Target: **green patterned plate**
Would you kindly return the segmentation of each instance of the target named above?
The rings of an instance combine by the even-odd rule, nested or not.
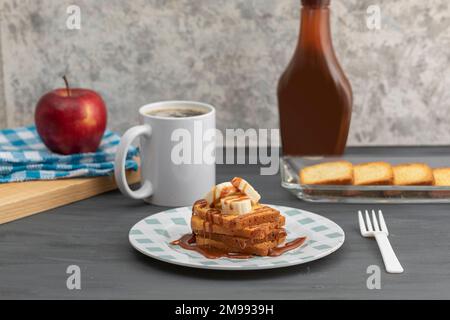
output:
[[[301,236],[306,236],[307,240],[303,246],[277,257],[257,257],[249,259],[232,259],[226,258],[208,259],[193,251],[185,250],[178,246],[171,245],[170,242],[179,238],[183,235],[190,232],[191,207],[183,207],[162,212],[145,218],[132,227],[129,233],[129,240],[132,246],[142,253],[150,257],[173,264],[197,268],[225,270],[253,270],[277,268],[291,266],[305,263],[325,257],[340,248],[345,239],[344,231],[336,224],[330,220],[319,215],[299,209],[279,206],[269,205],[279,210],[286,218],[287,242]]]

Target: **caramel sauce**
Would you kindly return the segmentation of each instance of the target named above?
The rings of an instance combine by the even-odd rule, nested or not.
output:
[[[268,256],[272,257],[276,257],[281,255],[285,253],[286,252],[293,250],[299,247],[305,242],[306,238],[307,237],[300,237],[292,241],[288,242],[283,246],[270,249]]]
[[[252,255],[241,254],[237,253],[229,253],[216,249],[209,247],[201,247],[196,245],[196,241],[195,234],[186,234],[179,239],[170,243],[173,245],[178,245],[182,248],[188,250],[198,252],[204,256],[208,259],[215,259],[223,257],[235,259],[248,259],[252,257]]]
[[[353,100],[351,86],[338,61],[333,47],[330,29],[330,10],[328,6],[329,1],[310,1],[304,1],[301,17],[301,30],[297,47],[291,61],[279,81],[278,90],[279,121],[283,154],[295,156],[342,155],[345,148],[350,125]]]
[[[221,191],[220,196],[219,194],[219,199],[221,199],[227,196],[231,191],[229,189],[225,188],[224,187]]]
[[[236,195],[231,195],[223,198],[224,202],[224,203],[229,204],[231,209],[233,208],[233,204],[234,202],[238,202],[240,201],[249,199],[249,197],[247,195],[243,194],[234,194]]]
[[[196,206],[201,206],[199,207],[204,208],[208,205],[206,200],[205,199],[201,199],[199,200],[198,200],[194,203],[193,208]],[[192,212],[194,215],[194,208]]]
[[[211,240],[212,238],[213,229],[213,225],[215,222],[220,225],[223,225],[223,218],[221,214],[221,211],[215,208],[209,208],[206,212],[206,216],[203,222],[203,230],[202,235],[203,237]],[[204,199],[200,199],[202,200],[199,200],[194,203],[194,207],[199,206],[200,208],[204,208],[208,207],[208,202]],[[214,221],[214,216],[216,215],[217,217],[217,221]],[[193,208],[192,215],[196,214],[195,213]],[[214,193],[215,195],[215,190]]]
[[[211,247],[202,247],[196,245],[196,238],[195,234],[190,233],[183,236],[179,239],[171,242],[170,244],[179,246],[184,249],[197,252],[201,254],[208,259],[217,259],[223,257],[234,259],[247,259],[254,258],[255,256],[246,254],[225,252]],[[295,249],[301,246],[305,241],[307,237],[301,237],[287,243],[283,246],[270,249],[268,256],[272,257],[276,257],[281,255],[287,252]],[[248,242],[244,241],[245,244],[240,248],[244,250]]]
[[[241,182],[242,182],[242,178],[238,177],[236,177],[232,179],[231,182],[237,189],[239,187]]]

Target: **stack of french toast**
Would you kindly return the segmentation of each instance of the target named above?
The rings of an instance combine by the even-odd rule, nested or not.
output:
[[[192,231],[195,235],[197,246],[212,248],[229,253],[238,253],[261,256],[268,256],[272,249],[285,242],[286,237],[285,224],[285,218],[278,210],[259,203],[261,197],[257,191],[244,179],[237,177],[228,182],[215,185],[205,198],[194,203],[191,224]]]
[[[385,162],[372,162],[353,165],[350,161],[337,161],[335,162],[328,162],[306,167],[300,170],[300,183],[306,185],[354,185],[359,186],[382,185],[409,186],[450,186],[450,168],[437,168],[433,169],[424,163],[412,163],[395,165]]]

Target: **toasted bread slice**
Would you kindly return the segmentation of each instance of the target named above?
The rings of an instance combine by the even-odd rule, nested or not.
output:
[[[427,164],[421,163],[413,163],[409,164],[404,164],[398,165],[393,167],[394,177],[394,185],[403,186],[426,185],[433,185],[434,181],[433,173],[431,169]]]
[[[259,204],[255,206],[252,212],[242,215],[223,215],[220,210],[208,207],[204,202],[198,201],[193,205],[193,213],[203,219],[210,223],[222,226],[228,229],[243,229],[250,226],[259,225],[265,223],[278,223],[281,216],[279,211],[267,206]]]
[[[275,229],[264,238],[260,239],[252,239],[234,236],[225,235],[205,232],[202,231],[198,232],[193,231],[197,236],[221,242],[232,248],[237,248],[242,249],[255,244],[271,241],[277,241],[281,238],[286,238],[286,229],[282,228]]]
[[[450,168],[437,168],[433,170],[434,181],[434,185],[437,186],[450,186]]]
[[[353,175],[354,179],[353,184],[356,185],[392,185],[394,179],[392,166],[388,163],[384,162],[369,162],[371,163],[366,163],[354,165],[353,170]]]
[[[224,235],[235,236],[257,240],[262,239],[266,239],[268,235],[272,233],[274,229],[280,228],[285,225],[285,216],[280,215],[278,222],[269,223],[265,223],[253,226],[250,226],[243,229],[229,229],[223,226],[215,224],[211,224],[205,220],[198,216],[194,215],[191,220],[191,226],[192,230],[196,233],[209,232],[216,234],[220,234]]]
[[[200,236],[196,236],[197,245],[205,247],[211,247],[231,253],[240,253],[256,255],[261,256],[266,256],[270,253],[270,249],[274,248],[285,242],[286,236],[281,236],[278,240],[262,242],[248,245],[244,249],[238,244],[234,246],[223,242],[212,239],[206,238]]]
[[[300,180],[301,184],[308,185],[347,185],[352,184],[353,180],[353,166],[351,162],[345,161],[339,161],[335,162],[331,162],[323,163],[303,168],[300,172]]]

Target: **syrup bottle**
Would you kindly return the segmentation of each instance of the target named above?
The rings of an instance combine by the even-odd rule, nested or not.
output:
[[[330,12],[329,8],[330,0],[302,0],[301,21],[301,29],[297,48],[291,61],[279,82],[278,89],[278,98],[281,134],[283,154],[300,156],[311,155],[341,155],[344,151],[346,145],[350,123],[352,104],[352,91],[351,86],[340,66],[335,54],[332,44],[330,28]]]

